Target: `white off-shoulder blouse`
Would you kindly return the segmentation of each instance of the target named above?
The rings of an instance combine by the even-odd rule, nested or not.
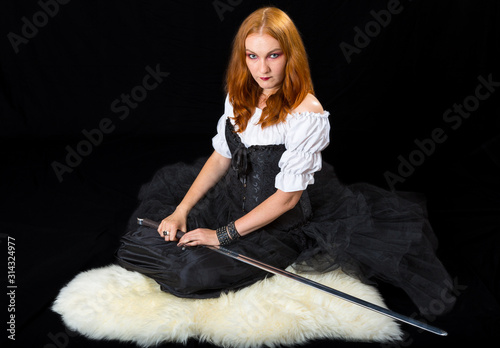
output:
[[[321,170],[322,164],[321,151],[328,146],[330,126],[328,118],[330,112],[326,111],[321,113],[305,112],[288,114],[286,121],[263,129],[258,123],[263,111],[257,107],[255,112],[249,121],[246,130],[238,134],[243,144],[248,147],[255,145],[285,145],[285,150],[278,164],[280,170],[275,179],[275,187],[285,192],[304,190],[309,185],[314,183],[314,173]],[[225,128],[227,117],[234,126],[233,107],[226,96],[224,113],[220,118],[217,125],[217,133],[212,139],[212,144],[215,151],[227,158],[231,158],[231,154],[225,138]]]

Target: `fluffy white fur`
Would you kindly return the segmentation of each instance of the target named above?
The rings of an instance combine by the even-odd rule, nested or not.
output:
[[[303,343],[311,339],[338,339],[383,342],[400,339],[402,333],[397,323],[389,318],[281,276],[270,277],[244,289],[224,295],[219,298],[202,300],[182,299],[161,291],[156,282],[136,272],[130,272],[116,265],[82,272],[62,289],[51,309],[60,314],[68,327],[94,339],[112,339],[134,342],[142,346],[150,346],[165,342],[186,342],[189,337],[226,347],[242,347],[273,346]],[[311,279],[381,306],[385,306],[383,300],[376,289],[348,276],[340,271],[334,271],[320,275],[307,275]]]

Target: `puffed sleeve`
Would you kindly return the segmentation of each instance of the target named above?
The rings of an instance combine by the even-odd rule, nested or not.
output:
[[[225,133],[226,121],[228,117],[232,117],[233,113],[232,106],[229,101],[229,96],[227,96],[225,102],[224,114],[220,118],[217,124],[217,133],[212,139],[212,145],[215,151],[221,155],[227,158],[232,158],[231,153],[226,141],[225,137]]]
[[[306,113],[291,114],[287,120],[287,133],[285,139],[285,150],[279,162],[280,171],[276,177],[275,182],[275,187],[285,192],[292,192],[306,189],[308,185],[314,183],[314,173],[322,169],[322,160],[321,151],[325,149],[329,143],[329,136],[330,126],[328,118],[329,112],[325,111],[321,113],[304,112]]]

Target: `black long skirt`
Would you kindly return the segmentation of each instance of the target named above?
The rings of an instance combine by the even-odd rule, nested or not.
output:
[[[365,183],[346,185],[339,182],[332,167],[325,162],[321,171],[315,174],[315,183],[307,188],[313,214],[308,219],[298,224],[281,228],[282,224],[271,224],[247,235],[228,247],[234,251],[280,268],[292,265],[301,271],[324,272],[340,268],[347,273],[366,282],[383,280],[403,289],[423,313],[439,301],[445,312],[453,306],[452,282],[449,275],[435,254],[437,242],[427,218],[425,208],[421,201],[411,196],[405,197]],[[173,212],[186,193],[204,163],[202,159],[193,164],[181,163],[167,166],[158,171],[152,180],[140,190],[140,203],[129,223],[128,230],[121,239],[121,244],[116,253],[117,262],[125,268],[145,274],[158,282],[163,290],[180,297],[193,298],[206,298],[217,297],[223,292],[240,289],[271,274],[201,247],[182,248],[161,238],[156,230],[135,224],[138,217],[160,221]],[[234,219],[232,203],[228,202],[225,193],[230,189],[222,179],[191,212],[188,219],[188,230],[200,227],[215,229]]]

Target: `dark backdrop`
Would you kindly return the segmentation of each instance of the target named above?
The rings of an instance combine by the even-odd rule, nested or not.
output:
[[[427,198],[430,218],[440,241],[439,255],[452,275],[460,299],[454,311],[443,318],[423,318],[449,331],[450,337],[443,338],[404,327],[409,336],[400,346],[446,345],[458,342],[477,343],[493,335],[499,324],[500,137],[499,6],[497,1],[454,0],[372,1],[254,1],[244,0],[170,1],[154,0],[132,1],[32,0],[1,3],[0,73],[1,195],[0,237],[2,279],[7,279],[8,239],[15,238],[16,341],[7,339],[8,297],[3,297],[1,341],[19,347],[42,347],[53,343],[51,337],[60,337],[59,347],[128,346],[114,342],[94,342],[66,331],[59,317],[49,309],[60,288],[83,270],[108,265],[127,221],[136,205],[138,189],[162,166],[179,161],[189,162],[211,153],[211,142],[217,120],[223,111],[224,92],[223,79],[233,35],[244,18],[261,5],[273,4],[288,12],[302,33],[309,57],[317,97],[331,114],[331,144],[324,154],[325,160],[335,165],[340,178],[347,183],[366,181],[391,189],[422,192]],[[390,307],[410,316],[415,310],[405,296],[389,286],[379,288]],[[373,344],[319,341],[309,345],[336,344],[340,346],[380,346]]]

